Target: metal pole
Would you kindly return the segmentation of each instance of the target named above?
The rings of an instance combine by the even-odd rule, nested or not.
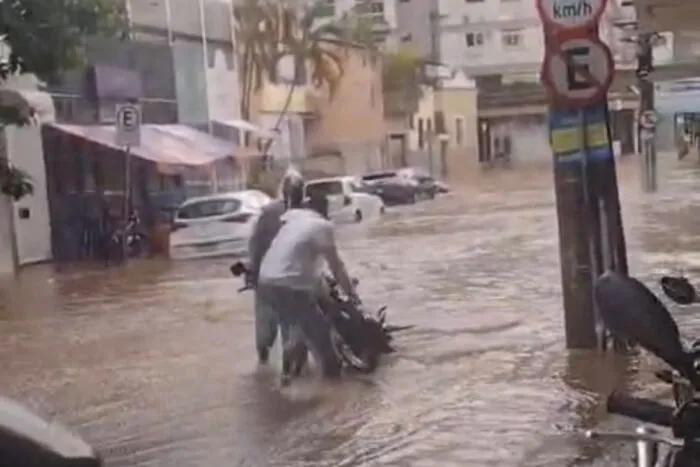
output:
[[[427,137],[428,135],[428,152],[429,168],[430,176],[434,176],[434,165],[433,142],[433,135],[432,131],[429,131]]]
[[[124,153],[125,157],[125,166],[124,201],[124,221],[122,237],[123,257],[125,262],[128,258],[128,236],[127,227],[129,222],[130,210],[131,184],[131,149],[129,145],[127,145]]]
[[[584,207],[587,219],[585,226],[588,243],[590,284],[591,284],[591,294],[593,291],[593,285],[599,276],[600,272],[598,240],[595,233],[598,229],[595,228],[598,221],[594,213],[594,209],[599,209],[596,202],[594,207],[593,193],[591,191],[591,182],[589,174],[590,170],[588,163],[588,136],[586,112],[585,107],[579,111],[581,143],[581,175],[583,195]],[[597,339],[597,345],[599,350],[605,350],[605,333],[593,296],[591,296],[591,303],[593,307],[594,326]]]
[[[198,0],[199,13],[200,19],[200,27],[202,39],[203,55],[203,67],[207,107],[207,130],[209,134],[213,134],[213,123],[211,119],[211,110],[209,107],[210,103],[209,98],[209,86],[210,86],[208,74],[208,43],[206,35],[206,28],[205,9],[203,0]]]
[[[640,97],[639,110],[640,116],[648,111],[654,111],[654,84],[649,75],[653,70],[652,33],[640,33],[637,40],[638,44],[637,56],[638,60],[638,64],[636,72]],[[638,121],[638,139],[645,138],[641,141],[642,179],[642,190],[646,192],[655,192],[657,188],[656,159],[656,149],[653,136],[648,134],[649,130],[642,128],[641,117]]]

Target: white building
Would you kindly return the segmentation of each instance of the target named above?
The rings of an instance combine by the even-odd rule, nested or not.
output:
[[[503,75],[504,81],[538,81],[540,67],[544,54],[544,40],[542,28],[534,0],[438,0],[438,9],[440,20],[439,47],[441,60],[448,65],[461,68],[470,76]],[[622,7],[620,0],[611,0],[601,22],[599,35],[610,46],[619,69],[635,66],[635,45],[624,40],[628,33],[614,24],[634,20],[634,7]],[[655,51],[655,60],[658,65],[670,60],[673,54],[671,40],[667,40],[664,44],[660,44]]]

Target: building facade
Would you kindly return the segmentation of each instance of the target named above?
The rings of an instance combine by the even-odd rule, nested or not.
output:
[[[502,75],[504,81],[538,81],[540,65],[544,56],[544,39],[541,24],[536,7],[536,2],[528,0],[438,0],[438,12],[440,20],[439,47],[441,60],[452,67],[460,68],[473,77]],[[634,8],[619,0],[612,0],[600,23],[600,37],[611,47],[618,69],[629,69],[636,64],[635,46],[631,41],[631,31],[624,27],[625,23],[632,24],[635,20]],[[673,57],[672,37],[665,34],[665,40],[658,43],[654,51],[656,64],[667,64]]]
[[[294,160],[308,167],[319,165],[326,169],[332,166],[331,172],[357,173],[382,167],[386,132],[384,118],[381,79],[381,60],[375,60],[365,51],[359,48],[345,48],[337,54],[343,58],[343,75],[333,96],[324,88],[317,88],[309,83],[295,85],[266,83],[258,93],[253,106],[252,120],[264,128],[278,127],[281,137],[270,149],[276,160]],[[281,75],[291,74],[290,70],[281,69]]]

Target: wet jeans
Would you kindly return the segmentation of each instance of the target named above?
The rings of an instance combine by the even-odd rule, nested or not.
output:
[[[329,324],[318,308],[317,298],[313,292],[293,289],[287,287],[272,285],[258,284],[256,292],[262,308],[272,311],[279,321],[281,329],[289,334],[288,339],[284,342],[283,361],[288,361],[290,357],[298,355],[305,342],[311,350],[315,359],[321,366],[325,377],[337,377],[340,373],[341,364],[337,356],[331,341]]]
[[[283,346],[287,342],[289,335],[289,328],[285,325],[281,325],[274,310],[269,306],[260,298],[258,288],[255,291],[255,302],[254,306],[255,312],[255,325],[256,347],[259,351],[268,351],[273,346],[277,336],[279,326]]]

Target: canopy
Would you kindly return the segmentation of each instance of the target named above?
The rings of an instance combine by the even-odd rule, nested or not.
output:
[[[141,127],[141,145],[131,148],[132,155],[161,164],[196,166],[205,165],[227,157],[251,157],[257,153],[249,149],[237,147],[231,143],[184,125],[175,124],[161,125],[148,124]],[[92,141],[104,146],[116,149],[123,149],[115,143],[116,129],[114,125],[79,125],[50,123],[49,125],[61,131]]]
[[[279,137],[280,133],[276,131],[272,130],[265,129],[257,126],[247,121],[238,119],[234,119],[230,120],[223,120],[225,121],[215,120],[219,123],[225,126],[232,127],[245,132],[249,132],[255,136],[263,138],[275,139]]]

